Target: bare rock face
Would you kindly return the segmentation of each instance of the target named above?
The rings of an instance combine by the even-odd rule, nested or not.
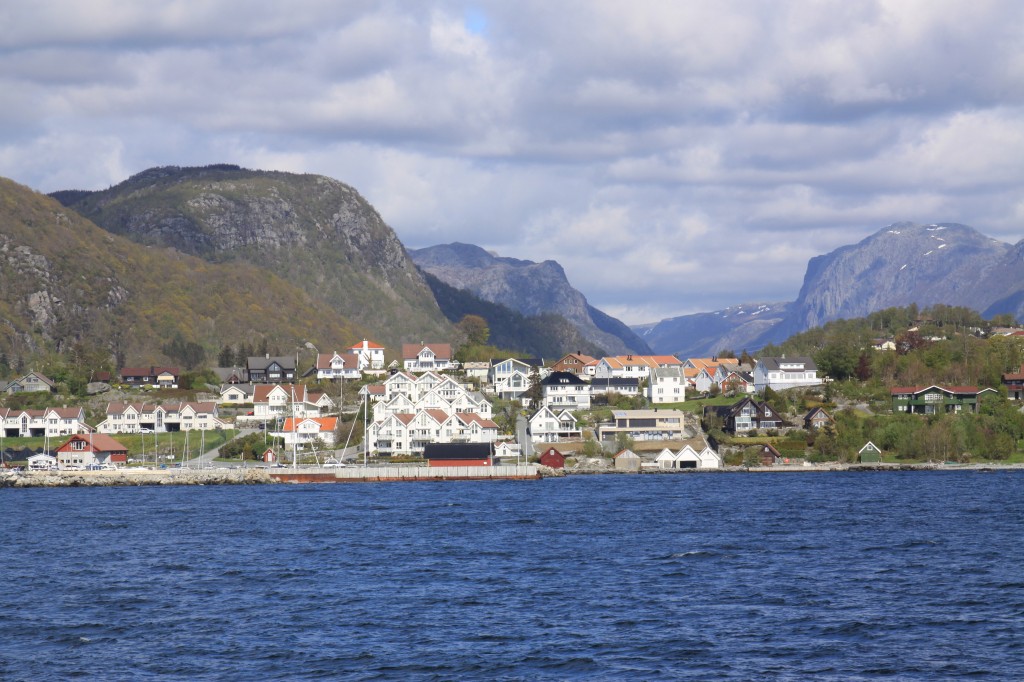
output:
[[[921,306],[940,304],[968,307],[983,312],[998,300],[1024,289],[1024,271],[1011,266],[1015,250],[1012,245],[990,238],[967,226],[951,223],[932,224],[894,223],[856,244],[844,247],[809,261],[803,285],[789,317],[778,331],[786,335],[807,329],[835,319],[861,317],[881,309],[915,303]]]
[[[503,305],[525,315],[559,314],[575,325],[586,339],[610,353],[649,353],[650,349],[645,342],[621,322],[592,307],[582,293],[572,287],[560,265],[554,261],[535,262],[495,256],[474,245],[455,243],[410,251],[411,258],[425,271],[451,286],[469,291],[480,298]]]

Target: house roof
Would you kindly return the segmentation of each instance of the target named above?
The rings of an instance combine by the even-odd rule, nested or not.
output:
[[[601,378],[593,377],[590,382],[593,387],[620,387],[624,388],[628,387],[635,388],[639,387],[639,379],[632,377],[615,377]]]
[[[591,363],[595,363],[599,360],[588,355],[580,353],[568,353],[555,363],[556,365],[565,362],[569,359],[572,358],[576,359],[578,363],[584,366]]]
[[[177,376],[180,376],[180,368],[171,366],[165,367],[150,366],[148,367],[125,367],[120,370],[120,377],[133,376],[156,376],[167,373]]]
[[[354,345],[350,347],[350,350],[384,350],[385,347],[376,343],[364,339],[363,341]]]
[[[57,449],[60,450],[67,446],[74,441],[82,441],[89,443],[93,452],[116,452],[127,451],[127,447],[108,435],[96,433],[89,435],[76,435],[72,436],[63,444]]]
[[[277,363],[283,370],[294,370],[296,366],[294,356],[254,356],[247,358],[247,366],[250,370],[254,369],[259,370],[265,370],[272,364]]]
[[[305,385],[299,384],[278,384],[274,385],[260,384],[255,386],[253,397],[253,402],[267,402],[269,399],[269,394],[273,391],[281,390],[285,391],[289,398],[294,397],[295,400],[306,401],[306,389]]]
[[[819,415],[823,416],[829,420],[833,420],[831,416],[823,407],[818,406],[813,408],[805,415],[804,420],[809,420],[814,418]]]
[[[476,413],[470,413],[462,412],[453,415],[459,420],[468,425],[474,423],[478,424],[481,428],[494,429],[498,429],[498,425],[493,421],[482,416]]]
[[[619,356],[608,356],[601,359],[613,369],[623,369],[629,367],[634,367],[643,366],[651,368],[682,365],[682,362],[674,356],[670,355],[621,355]]]
[[[226,384],[221,387],[220,393],[222,394],[232,389],[240,392],[249,397],[251,397],[255,394],[256,386],[253,384]]]
[[[47,377],[40,373],[33,371],[9,382],[6,387],[8,387],[14,384],[18,384],[22,383],[27,379],[32,376],[36,377],[41,382],[45,384],[51,388],[55,388],[55,383]]]
[[[764,366],[765,369],[771,371],[817,371],[816,365],[812,358],[805,356],[794,356],[792,357],[768,357],[758,358],[758,363]],[[783,367],[783,365],[800,365],[800,368],[795,368]]]
[[[318,354],[315,366],[317,370],[331,369],[334,358],[337,357],[341,359],[345,368],[358,368],[359,356],[354,353],[326,353],[324,354]]]
[[[329,432],[334,431],[337,425],[337,417],[294,418],[288,417],[284,422],[282,431],[287,432],[296,430],[296,424],[300,425],[305,422],[313,422],[319,425],[319,431],[324,432]]]
[[[564,385],[587,386],[588,384],[576,374],[569,372],[561,371],[557,371],[550,374],[540,382],[542,386],[555,386]]]
[[[433,353],[436,358],[443,360],[450,360],[452,356],[451,345],[447,343],[430,343],[426,344],[402,344],[402,355],[403,359],[408,360],[415,359],[424,348],[428,349]]]
[[[980,389],[976,386],[951,386],[929,385],[927,386],[895,387],[889,390],[891,395],[904,394],[917,394],[922,393],[934,388],[947,393],[962,395],[973,395],[985,390],[992,390],[990,389]]]

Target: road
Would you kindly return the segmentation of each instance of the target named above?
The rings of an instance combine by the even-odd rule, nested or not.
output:
[[[522,454],[525,460],[529,462],[529,459],[534,453],[532,442],[528,429],[529,426],[528,421],[524,415],[520,413],[517,418],[516,423],[516,433],[517,441],[520,445]]]

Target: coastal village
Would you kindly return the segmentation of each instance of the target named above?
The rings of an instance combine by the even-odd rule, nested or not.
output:
[[[124,367],[114,377],[98,373],[91,385],[97,399],[113,392],[119,399],[104,400],[103,413],[90,422],[85,407],[0,408],[3,468],[47,472],[238,465],[208,448],[245,436],[267,445],[252,451],[250,467],[336,469],[373,465],[413,467],[486,467],[535,464],[562,471],[655,472],[808,466],[812,444],[837,437],[836,408],[828,399],[830,381],[809,356],[679,358],[672,355],[628,355],[593,357],[574,351],[554,360],[520,357],[458,362],[449,343],[403,344],[396,354],[366,338],[348,348],[324,353],[308,344],[314,355],[303,364],[301,354],[248,356],[244,365],[211,369],[220,383],[194,390],[195,400],[164,400],[164,393],[179,395],[180,367]],[[988,395],[1017,402],[1024,397],[1024,370],[1002,374],[1002,388],[935,384],[890,388],[891,413],[922,416],[977,412]],[[10,398],[30,395],[57,396],[58,385],[40,372],[30,372],[7,382],[2,391]],[[882,463],[886,448],[868,440],[858,449],[854,463]],[[805,409],[783,411],[767,397],[798,394]],[[895,353],[891,340],[880,340],[872,352]],[[17,448],[10,443],[42,438],[43,446]]]

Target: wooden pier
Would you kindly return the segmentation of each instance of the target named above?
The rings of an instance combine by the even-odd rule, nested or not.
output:
[[[269,472],[271,477],[282,482],[298,483],[414,481],[471,480],[534,480],[542,478],[536,465],[502,465],[500,466],[453,466],[443,467],[397,466],[293,469],[276,469]]]

